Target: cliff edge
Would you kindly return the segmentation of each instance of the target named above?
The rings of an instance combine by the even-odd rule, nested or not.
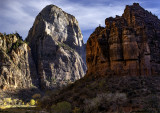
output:
[[[132,76],[130,75],[137,76],[141,75],[144,76],[155,75],[159,75],[160,71],[160,56],[160,21],[157,16],[153,15],[152,13],[145,10],[137,3],[132,4],[131,6],[127,5],[122,16],[116,16],[115,18],[109,17],[111,18],[106,18],[105,22],[106,26],[104,27],[100,27],[102,26],[97,27],[93,33],[92,33],[87,42],[86,54],[86,59],[88,71],[88,74],[94,73],[98,73],[101,75],[125,75]]]

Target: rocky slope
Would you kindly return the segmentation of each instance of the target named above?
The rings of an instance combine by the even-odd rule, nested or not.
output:
[[[149,12],[143,9],[138,3],[134,3],[132,6],[127,5],[122,16],[117,16],[114,18],[111,17],[106,19],[105,22],[106,26],[104,27],[99,26],[96,30],[92,33],[87,42],[86,55],[86,59],[88,71],[88,74],[94,73],[98,73],[101,75],[130,75],[128,76],[135,75],[159,75],[160,71],[160,56],[160,21],[156,16]]]
[[[75,80],[79,79],[84,76],[86,70],[85,57],[85,46],[83,42],[83,37],[77,21],[74,16],[68,14],[61,9],[56,6],[52,5],[48,5],[50,6],[47,6],[38,14],[36,18],[33,26],[30,30],[27,39],[26,39],[29,44],[31,48],[32,53],[34,61],[35,61],[38,74],[41,84],[41,88],[53,88],[59,86],[64,85],[70,82],[74,82]]]
[[[160,76],[112,76],[108,77],[108,76],[99,77],[89,76],[85,76],[85,77],[79,80],[60,91],[56,92],[51,92],[47,95],[41,99],[41,107],[44,108],[48,109],[48,111],[53,110],[54,113],[54,106],[55,106],[63,102],[69,102],[72,107],[72,111],[74,111],[80,113],[159,113],[160,111],[160,88],[159,90],[160,84]],[[71,108],[68,107],[70,106],[64,107],[55,108],[57,109],[64,112]]]
[[[4,34],[4,35],[0,33],[0,91],[3,90],[3,91],[12,89],[11,90],[19,88],[29,88],[33,86],[38,86],[38,79],[36,71],[36,67],[35,67],[30,48],[27,44],[23,42],[21,38],[17,33],[15,34],[10,34],[8,35]]]
[[[160,38],[160,21],[158,18],[142,8],[139,4],[135,3],[132,6],[126,6],[123,16],[116,16],[116,18],[107,18],[105,22],[106,22],[106,28],[99,26],[90,37],[87,42],[87,53],[86,58],[88,70],[86,76],[72,84],[59,91],[51,93],[42,98],[40,102],[42,107],[54,112],[57,110],[65,112],[68,110],[78,113],[160,113],[160,89],[159,62],[160,58],[159,54],[160,48],[159,44]],[[148,76],[150,75],[158,75],[156,76]],[[65,107],[61,107],[65,105]]]

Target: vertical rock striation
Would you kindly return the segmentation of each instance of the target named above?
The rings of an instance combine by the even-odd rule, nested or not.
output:
[[[26,39],[30,46],[32,51],[34,62],[35,60],[37,70],[41,83],[41,87],[44,88],[52,88],[63,85],[67,84],[68,82],[72,82],[84,76],[86,70],[85,57],[85,46],[83,42],[83,37],[77,21],[74,16],[68,14],[61,9],[56,6],[52,5],[48,5],[50,6],[47,6],[38,14],[36,18],[33,26],[30,30],[27,39]]]
[[[105,28],[100,26],[92,33],[87,42],[86,53],[86,59],[88,71],[88,74],[95,73],[97,73],[103,75],[148,75],[146,76],[153,75],[159,75],[160,71],[160,67],[159,69],[160,63],[160,21],[157,16],[156,16],[149,12],[143,9],[138,3],[134,3],[132,6],[127,5],[122,16],[117,16],[114,18],[111,17],[106,19],[105,22],[106,25]]]
[[[22,41],[22,40],[18,34],[14,34],[4,35],[0,33],[0,89],[5,90],[9,90],[24,88],[29,88],[33,86],[38,86],[38,78],[37,76],[35,64],[32,58],[31,51],[28,45]]]

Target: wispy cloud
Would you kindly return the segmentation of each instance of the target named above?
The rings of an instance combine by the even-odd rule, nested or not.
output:
[[[72,0],[25,0],[6,0],[4,1],[0,1],[1,6],[3,7],[0,7],[0,32],[6,32],[8,33],[17,31],[25,38],[27,35],[29,30],[32,26],[35,18],[38,13],[47,5],[52,4],[54,4],[58,6],[68,13],[69,13],[75,16],[79,22],[80,27],[84,36],[84,38],[85,42],[95,27],[97,27],[100,23],[103,27],[104,25],[105,18],[112,16],[118,15],[122,15],[124,9],[126,4],[131,4],[134,2],[140,2],[141,5],[153,12],[157,15],[160,15],[160,9],[157,5],[157,7],[150,6],[147,2],[147,0],[130,0],[126,1],[120,0],[86,0],[82,0],[78,1]]]
[[[0,8],[0,27],[0,32],[4,32],[11,33],[16,31],[21,34],[24,38],[27,36],[29,30],[33,24],[34,20],[36,16],[39,12],[39,11],[43,9],[46,5],[51,4],[51,2],[49,1],[41,1],[37,2],[36,0],[30,0],[21,2],[23,1],[21,0],[6,0],[6,2],[3,2],[3,8]]]

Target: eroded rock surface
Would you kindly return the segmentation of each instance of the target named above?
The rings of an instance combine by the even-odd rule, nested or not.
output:
[[[61,9],[56,6],[52,5],[48,5],[50,6],[47,6],[40,12],[36,18],[33,26],[30,30],[27,39],[31,48],[33,57],[36,64],[37,71],[40,78],[42,88],[53,88],[59,86],[64,85],[70,82],[74,82],[75,80],[79,79],[85,75],[86,68],[85,59],[85,46],[83,42],[83,37],[77,21],[74,16],[68,14]]]
[[[26,43],[25,44],[17,33],[15,34],[4,35],[0,33],[0,90],[7,90],[11,89],[11,90],[15,89],[28,88],[35,86],[38,86],[38,78],[37,76],[35,64],[32,58],[31,51],[29,47]]]
[[[104,27],[99,26],[96,29],[91,35],[87,42],[86,57],[87,66],[88,70],[88,74],[95,73],[97,73],[101,75],[148,75],[159,75],[160,71],[160,67],[159,69],[160,63],[160,21],[157,16],[156,16],[149,12],[143,9],[138,3],[135,3],[131,6],[127,5],[122,16],[117,16],[114,18],[111,17],[106,19],[105,22],[106,26]]]

